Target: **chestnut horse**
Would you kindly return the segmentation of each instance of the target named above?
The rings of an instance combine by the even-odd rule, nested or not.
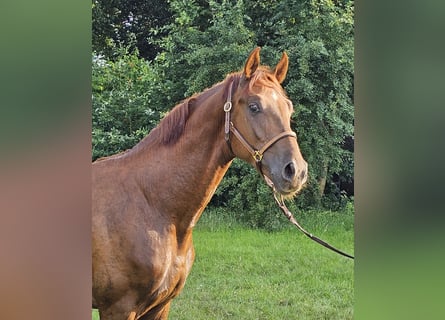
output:
[[[263,175],[273,183],[276,190],[283,195],[290,197],[298,192],[307,179],[307,165],[300,152],[295,133],[291,131],[290,122],[293,106],[281,86],[288,70],[288,58],[285,52],[274,70],[260,65],[259,48],[255,48],[249,56],[242,71],[228,75],[225,80],[177,105],[141,142],[126,152],[101,159],[93,163],[92,271],[93,275],[93,308],[98,308],[101,320],[167,319],[171,301],[181,292],[194,260],[194,250],[192,240],[193,229],[235,156],[256,166]]]

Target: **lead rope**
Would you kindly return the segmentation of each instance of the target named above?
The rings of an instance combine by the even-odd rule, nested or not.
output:
[[[283,196],[277,192],[272,182],[267,176],[263,175],[264,179],[269,187],[272,189],[274,198],[277,204],[283,213],[290,222],[294,225],[303,233],[312,240],[337,253],[354,260],[354,257],[334,247],[328,243],[308,232],[300,225],[294,217],[292,213],[285,204]]]

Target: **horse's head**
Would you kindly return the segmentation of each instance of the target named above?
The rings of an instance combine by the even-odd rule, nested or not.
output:
[[[291,130],[290,121],[293,110],[293,104],[287,97],[281,85],[286,76],[288,65],[288,58],[285,52],[274,70],[261,66],[259,53],[260,48],[255,48],[247,59],[238,86],[232,90],[233,94],[232,102],[233,106],[230,111],[230,130],[233,134],[230,143],[233,153],[238,157],[254,165],[274,184],[276,191],[285,196],[291,196],[297,193],[307,180],[307,164],[300,152],[295,133]],[[228,124],[226,119],[226,135],[228,138]],[[228,109],[225,105],[226,115]]]

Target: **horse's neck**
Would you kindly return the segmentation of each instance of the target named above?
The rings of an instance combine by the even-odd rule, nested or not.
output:
[[[178,230],[191,230],[201,215],[231,163],[232,157],[224,139],[224,117],[223,104],[221,99],[222,95],[220,91],[217,95],[208,97],[195,106],[192,114],[187,121],[186,129],[177,142],[172,146],[161,146],[158,151],[150,150],[148,165],[146,185],[149,198],[162,204],[166,214],[170,215]],[[153,166],[153,162],[159,164]]]

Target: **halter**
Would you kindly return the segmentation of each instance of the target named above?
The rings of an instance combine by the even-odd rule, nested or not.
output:
[[[230,142],[230,132],[232,132],[252,156],[259,171],[263,175],[261,168],[261,163],[264,154],[270,147],[283,138],[288,137],[296,137],[295,132],[291,131],[286,131],[279,134],[271,139],[266,143],[259,149],[253,148],[236,128],[233,123],[230,119],[230,112],[232,108],[232,86],[233,82],[231,82],[229,87],[226,104],[224,104],[225,120],[225,139],[230,149],[233,153]]]
[[[225,139],[231,152],[233,153],[230,141],[230,131],[234,134],[241,143],[249,152],[252,156],[258,169],[268,186],[272,189],[275,201],[287,219],[299,229],[303,233],[312,240],[337,253],[354,260],[354,257],[334,247],[328,243],[308,232],[299,224],[285,204],[283,196],[277,191],[273,183],[262,171],[262,167],[261,163],[264,153],[274,144],[281,139],[287,137],[296,137],[296,134],[292,131],[286,131],[279,134],[267,142],[259,149],[254,149],[236,128],[230,120],[230,112],[232,108],[232,86],[233,82],[230,82],[227,99],[224,105],[225,119],[225,123],[224,127],[225,133]]]

